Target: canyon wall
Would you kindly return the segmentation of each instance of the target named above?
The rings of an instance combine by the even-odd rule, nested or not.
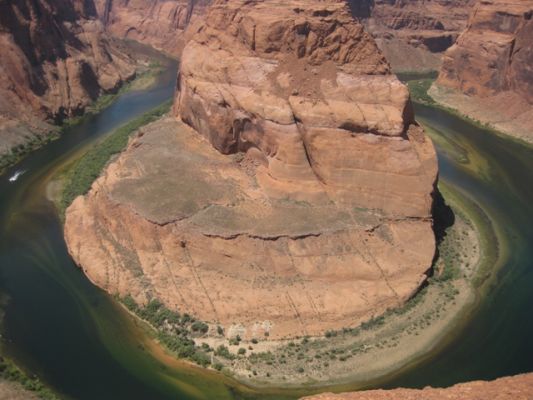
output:
[[[352,13],[363,21],[367,29],[375,38],[380,48],[389,60],[395,71],[411,71],[438,70],[440,66],[442,53],[452,45],[460,33],[466,28],[469,12],[475,0],[350,0]]]
[[[438,166],[433,145],[414,120],[407,88],[392,74],[385,58],[343,1],[296,0],[285,2],[274,1],[216,0],[207,15],[190,24],[187,35],[191,38],[183,52],[174,112],[176,117],[170,116],[142,129],[95,183],[87,195],[78,197],[66,212],[65,237],[71,255],[95,284],[116,295],[131,294],[140,304],[157,297],[170,308],[189,313],[202,320],[223,326],[227,336],[279,338],[323,334],[326,330],[354,326],[408,300],[425,280],[436,250],[432,224],[432,207]]]
[[[473,11],[467,28],[454,45],[446,53],[436,86],[431,93],[436,99],[480,120],[491,124],[500,129],[533,142],[533,0],[485,0],[479,2]],[[447,91],[442,88],[452,89]]]
[[[455,385],[449,388],[441,389],[428,387],[420,390],[399,388],[390,390],[373,390],[350,393],[338,394],[334,394],[328,393],[307,397],[301,400],[417,400],[421,399],[428,400],[484,400],[488,399],[495,400],[530,400],[533,395],[533,374],[523,374],[511,377],[507,377],[488,382],[484,381],[476,381],[465,383]]]
[[[198,16],[204,13],[207,6],[212,0],[95,0],[99,15],[109,33],[117,37],[135,40],[152,46],[175,56],[179,55],[185,44],[184,31],[188,24]]]
[[[36,134],[43,134],[51,128],[49,124],[57,123],[65,118],[80,114],[84,108],[102,94],[116,90],[122,82],[134,75],[133,62],[111,42],[103,32],[103,27],[96,17],[96,11],[92,0],[27,0],[15,1],[7,0],[0,2],[0,47],[2,54],[0,61],[0,155],[9,153],[13,147],[23,145]]]

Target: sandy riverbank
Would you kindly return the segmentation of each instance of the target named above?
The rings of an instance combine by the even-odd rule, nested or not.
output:
[[[427,93],[439,104],[449,108],[462,115],[486,125],[493,129],[510,136],[533,145],[533,106],[514,93],[510,92],[504,92],[492,97],[480,98],[466,95],[458,91],[440,86],[434,83]],[[506,107],[501,105],[513,105]]]

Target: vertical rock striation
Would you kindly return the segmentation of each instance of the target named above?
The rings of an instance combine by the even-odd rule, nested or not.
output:
[[[86,106],[97,98],[100,94],[116,90],[123,81],[132,77],[135,71],[131,60],[113,45],[104,33],[101,23],[96,19],[96,11],[92,0],[27,0],[15,1],[8,0],[0,2],[0,47],[2,54],[0,61],[0,154],[9,152],[12,147],[22,144],[34,134],[49,129],[46,123],[55,123],[65,118],[80,114]]]
[[[478,2],[473,11],[467,28],[454,45],[445,54],[441,71],[437,83],[441,88],[453,89],[457,93],[464,94],[467,98],[434,89],[432,93],[437,99],[449,104],[474,117],[527,140],[533,141],[533,68],[533,0],[485,0]]]
[[[458,36],[466,27],[469,11],[476,0],[352,0],[350,2],[352,13],[363,21],[367,29],[375,38],[380,48],[396,71],[406,71],[437,70],[440,65],[441,54],[453,44]]]
[[[108,32],[118,37],[132,39],[147,44],[176,56],[182,51],[185,42],[184,31],[190,22],[204,11],[211,0],[96,0],[98,13]]]

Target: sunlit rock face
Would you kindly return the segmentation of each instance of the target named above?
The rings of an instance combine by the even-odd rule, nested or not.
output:
[[[407,89],[390,71],[390,66],[362,25],[354,19],[347,4],[341,1],[215,1],[205,16],[194,21],[187,30],[188,43],[183,51],[173,115],[145,128],[99,178],[88,195],[78,198],[67,211],[65,230],[69,251],[91,280],[111,293],[130,294],[141,303],[155,296],[171,307],[225,327],[228,334],[238,332],[243,338],[262,337],[276,338],[323,334],[327,330],[356,325],[408,300],[425,280],[436,249],[432,225],[432,208],[437,172],[436,156],[431,142],[414,120]]]
[[[438,80],[438,84],[456,88],[469,95],[483,97],[494,95],[506,91],[513,91],[533,105],[533,1],[529,0],[518,1],[504,0],[479,1],[473,12],[467,29],[459,38],[454,46],[446,52],[442,69]]]
[[[499,400],[525,400],[530,398],[533,391],[533,374],[524,374],[511,377],[507,377],[488,382],[484,381],[475,381],[466,383],[458,384],[448,388],[435,388],[427,387],[423,389],[407,389],[401,388],[390,390],[372,390],[350,393],[336,394],[328,393],[307,397],[301,400],[417,400],[421,399],[428,400],[484,400],[488,398]]]
[[[438,70],[440,66],[442,53],[452,45],[458,36],[466,27],[469,13],[476,0],[351,0],[350,4],[353,15],[360,19],[364,23],[365,27],[375,38],[378,45],[396,71],[407,71]]]
[[[178,57],[185,43],[184,32],[189,23],[204,13],[211,0],[113,0],[95,0],[98,13],[108,32],[118,37],[135,40],[152,46]]]

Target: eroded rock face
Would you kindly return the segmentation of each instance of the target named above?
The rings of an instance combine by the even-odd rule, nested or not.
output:
[[[243,338],[261,337],[267,331],[270,338],[318,335],[327,330],[353,326],[408,300],[425,279],[435,251],[431,214],[437,167],[433,145],[413,119],[407,89],[396,78],[372,39],[352,17],[343,1],[216,1],[207,16],[190,27],[191,40],[183,52],[175,110],[179,121],[171,117],[146,127],[94,185],[88,196],[78,198],[67,211],[65,231],[69,251],[93,282],[112,293],[132,294],[139,303],[156,296],[169,306],[207,321],[223,325],[228,335],[239,333]]]
[[[455,45],[446,52],[437,84],[442,87],[454,89],[474,99],[479,99],[479,108],[486,110],[487,117],[473,109],[473,115],[480,120],[502,124],[503,130],[515,130],[526,133],[533,131],[533,0],[518,1],[506,0],[479,1],[472,13],[467,29],[458,39]],[[529,138],[533,139],[531,132]]]
[[[483,400],[487,399],[502,400],[526,400],[530,399],[533,392],[533,374],[524,374],[511,377],[507,377],[488,382],[484,381],[477,381],[460,384],[444,389],[425,388],[420,390],[410,389],[376,390],[339,394],[334,394],[328,393],[307,397],[301,400],[401,400],[417,400],[421,399],[428,400]]]
[[[112,44],[104,33],[102,26],[96,18],[96,12],[92,0],[49,0],[23,1],[4,1],[0,3],[0,47],[2,54],[0,61],[0,154],[7,152],[14,146],[23,143],[32,132],[41,132],[49,128],[43,121],[53,123],[82,112],[85,107],[103,93],[115,90],[125,80],[130,78],[135,72],[132,61]]]
[[[190,22],[203,13],[211,0],[117,0],[96,0],[98,12],[108,32],[118,37],[132,39],[152,46],[175,56],[179,55],[185,44],[184,31]]]
[[[378,44],[395,70],[400,71],[438,70],[441,54],[453,44],[460,33],[466,28],[469,12],[476,0],[352,0],[350,3],[353,14],[363,21],[368,31],[375,37]]]
[[[175,110],[180,118],[206,137],[221,153],[248,152],[264,167],[259,170],[258,179],[266,193],[273,197],[284,197],[324,204],[334,201],[356,207],[379,209],[395,215],[424,218],[431,215],[431,194],[436,172],[434,149],[414,122],[407,89],[390,71],[386,61],[362,26],[353,20],[343,2],[291,2],[292,8],[269,1],[244,3],[235,1],[214,3],[204,23],[191,27],[193,37],[183,52]]]
[[[469,95],[484,97],[510,90],[514,91],[533,104],[533,1],[490,0],[479,2],[472,14],[467,30],[460,37],[455,45],[446,53],[438,83],[442,85],[456,88]]]

